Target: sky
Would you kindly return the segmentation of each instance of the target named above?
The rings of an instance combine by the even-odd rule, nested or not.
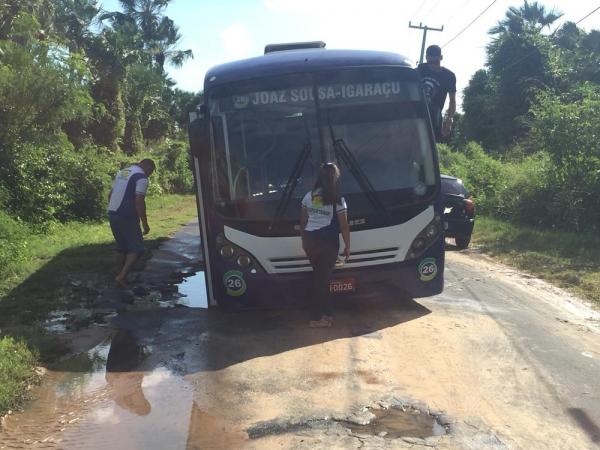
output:
[[[487,31],[503,18],[509,6],[521,6],[523,1],[509,0],[498,0],[466,31],[446,46],[443,45],[451,39],[488,6],[493,0],[226,0],[212,1],[190,0],[172,0],[165,13],[179,26],[181,35],[180,49],[192,49],[195,58],[186,62],[182,68],[168,67],[168,73],[180,89],[196,92],[202,90],[204,75],[209,68],[225,62],[261,55],[266,44],[275,43],[322,40],[330,48],[385,50],[403,54],[416,62],[419,58],[423,31],[408,28],[409,20],[414,24],[422,23],[435,28],[444,28],[442,32],[428,31],[426,45],[435,44],[443,46],[444,65],[457,75],[458,103],[460,107],[463,90],[474,72],[485,66],[485,46],[491,41]],[[566,21],[577,21],[600,5],[600,0],[540,0],[547,9],[556,9],[565,15],[550,28]],[[578,24],[585,30],[600,29],[600,11]],[[118,10],[118,0],[105,0],[100,2],[105,10]]]

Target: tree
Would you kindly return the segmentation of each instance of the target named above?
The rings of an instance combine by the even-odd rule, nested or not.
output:
[[[548,93],[541,94],[532,108],[532,117],[531,139],[538,148],[544,149],[552,158],[555,168],[552,173],[553,185],[557,187],[552,203],[559,224],[578,230],[595,227],[600,220],[600,142],[597,138],[600,134],[600,86],[590,83],[585,83],[559,96]]]
[[[496,119],[497,115],[496,106],[496,91],[488,72],[482,68],[474,74],[464,92],[464,96],[463,105],[464,115],[462,123],[462,133],[466,136],[467,140],[473,140],[479,143],[485,148],[491,149],[499,147],[499,137],[496,131]]]
[[[55,14],[53,26],[56,33],[60,35],[63,41],[71,51],[78,52],[86,51],[93,37],[93,33],[91,27],[100,10],[97,0],[57,0],[55,3]]]
[[[542,30],[546,29],[562,15],[554,11],[548,11],[538,3],[525,1],[522,6],[509,8],[504,19],[488,32],[493,36],[491,43],[487,46],[487,72],[476,72],[465,94],[465,133],[469,139],[474,139],[495,150],[501,151],[526,135],[528,130],[528,112],[538,92],[553,88],[557,85],[556,70],[554,63],[554,44],[551,37],[543,34]]]
[[[190,50],[180,51],[175,48],[181,37],[173,21],[163,13],[170,0],[119,0],[124,12],[112,12],[101,15],[100,19],[110,22],[112,32],[129,39],[127,49],[131,55],[135,55],[135,62],[126,66],[122,79],[123,97],[126,109],[123,139],[124,150],[128,153],[136,153],[142,148],[144,139],[161,139],[171,130],[165,120],[168,116],[168,105],[161,103],[165,91],[170,89],[169,82],[164,73],[165,61],[179,65],[192,55]]]
[[[104,191],[112,174],[123,158],[120,150],[132,153],[139,150],[148,139],[159,141],[164,154],[156,153],[154,157],[173,162],[160,171],[164,189],[188,188],[191,177],[187,163],[185,143],[166,139],[175,136],[178,129],[172,108],[175,96],[173,84],[164,73],[164,61],[181,62],[191,53],[177,51],[176,45],[180,39],[176,25],[163,13],[167,0],[123,2],[131,15],[120,13],[105,14],[98,6],[98,0],[0,0],[0,207],[2,211],[32,222],[45,223],[49,221],[101,217],[104,213],[106,196]]]
[[[162,71],[166,61],[180,67],[186,60],[193,57],[192,50],[177,50],[176,47],[181,38],[178,28],[171,19],[163,14],[171,0],[119,0],[124,12],[115,12],[104,15],[103,18],[109,18],[115,23],[122,23],[126,21],[133,21],[139,29],[139,34],[145,50],[151,57],[156,67]]]
[[[536,1],[530,3],[526,0],[523,5],[519,7],[510,7],[505,15],[506,17],[490,30],[490,34],[495,35],[505,33],[509,33],[518,35],[529,29],[539,32],[548,27],[564,14],[553,11],[547,11],[545,7]]]

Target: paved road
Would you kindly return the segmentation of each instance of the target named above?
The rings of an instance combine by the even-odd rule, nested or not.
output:
[[[176,274],[190,270],[197,261],[195,230],[189,226],[158,252],[141,281],[150,289],[106,326],[94,327],[69,338],[76,348],[88,350],[49,371],[42,386],[34,391],[35,400],[25,412],[5,418],[0,436],[0,448],[220,449],[227,448],[428,448],[451,449],[600,449],[600,315],[560,290],[494,262],[476,252],[448,251],[445,294],[432,298],[404,302],[391,292],[368,299],[338,301],[334,329],[308,330],[302,311],[280,311],[228,314],[182,307],[164,308],[180,301],[164,283],[178,281]],[[446,435],[427,438],[434,419]],[[390,414],[402,410],[408,418]],[[356,424],[372,421],[364,429]],[[422,440],[413,437],[426,430]]]

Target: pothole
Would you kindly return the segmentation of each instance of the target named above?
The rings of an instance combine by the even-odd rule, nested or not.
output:
[[[320,430],[326,434],[349,435],[362,440],[376,439],[395,440],[400,439],[410,443],[429,443],[437,442],[442,436],[451,434],[454,421],[447,415],[440,411],[432,411],[423,403],[404,398],[394,397],[389,397],[370,406],[365,406],[346,416],[305,417],[301,419],[289,420],[280,419],[259,423],[246,430],[251,439],[258,439],[269,435],[294,434],[311,430]]]
[[[364,424],[348,421],[339,421],[340,424],[350,429],[353,434],[370,435],[394,439],[406,437],[423,438],[446,435],[446,428],[439,423],[435,417],[414,408],[403,409],[395,407],[387,409],[382,409],[368,410],[372,417],[368,423]]]

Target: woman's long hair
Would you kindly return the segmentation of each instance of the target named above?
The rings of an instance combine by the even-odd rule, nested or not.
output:
[[[339,184],[340,176],[340,171],[336,164],[332,162],[328,162],[321,165],[316,182],[315,183],[314,190],[321,189],[323,202],[324,205],[334,205],[340,202]]]

